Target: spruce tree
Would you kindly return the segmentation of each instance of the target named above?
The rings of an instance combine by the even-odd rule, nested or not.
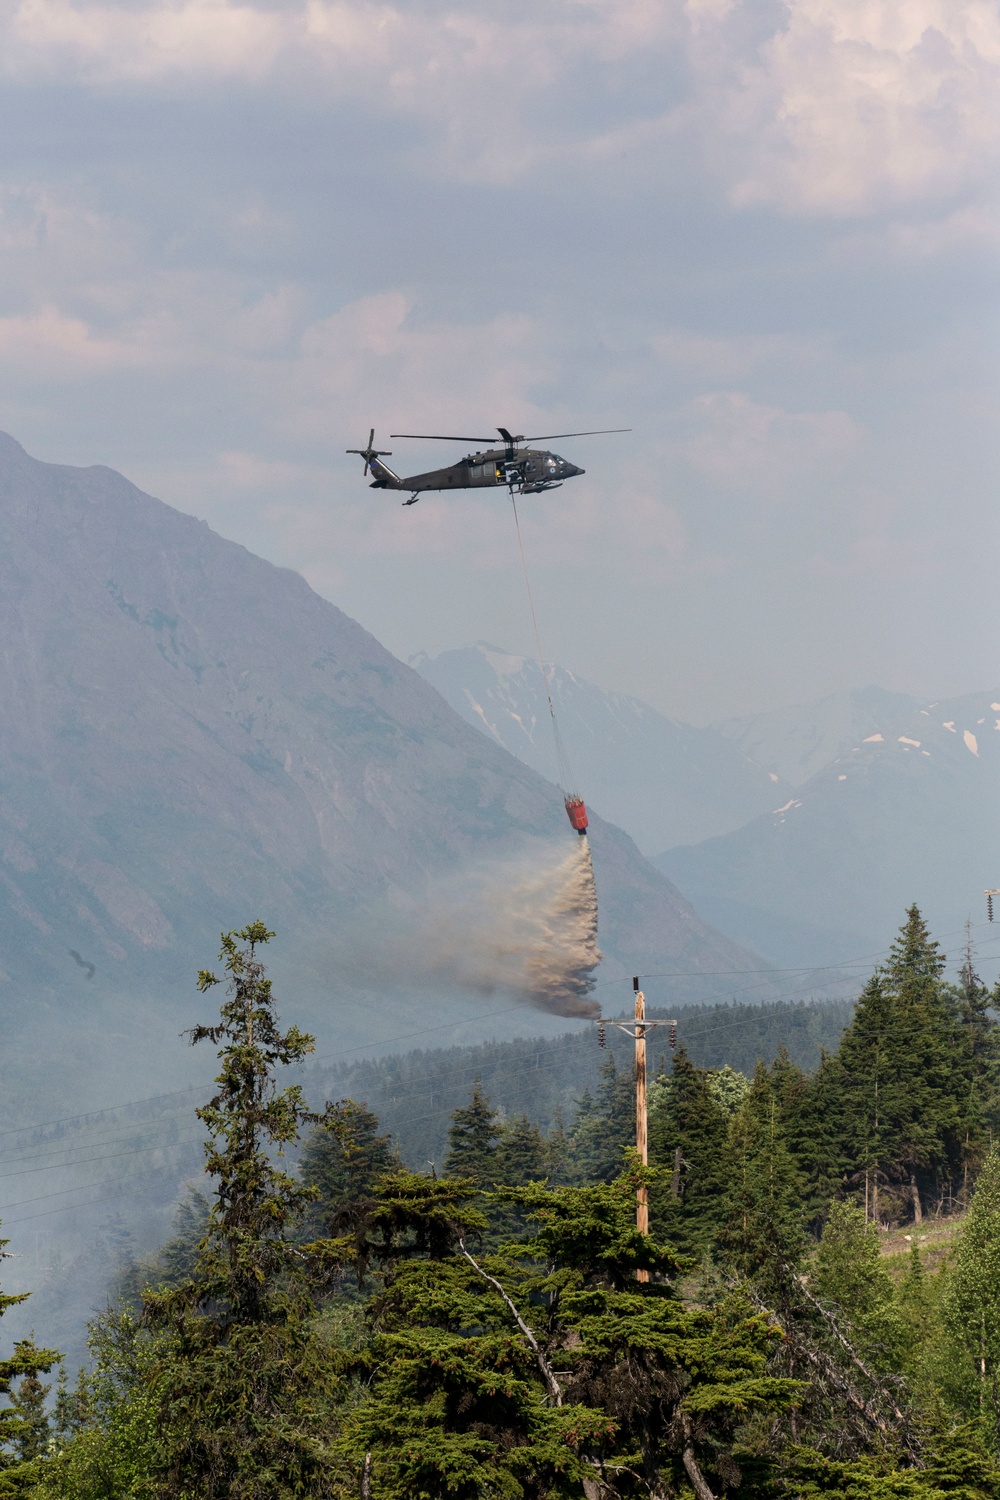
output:
[[[838,1322],[866,1363],[879,1374],[898,1370],[903,1347],[903,1328],[895,1298],[893,1283],[881,1256],[879,1231],[853,1202],[834,1202],[830,1207],[822,1238],[811,1264],[811,1286],[817,1296],[834,1307]]]
[[[1000,996],[1000,984],[994,992],[983,982],[974,965],[971,937],[967,932],[966,948],[957,986],[950,992],[960,1020],[964,1040],[967,1081],[962,1106],[962,1144],[963,1166],[961,1189],[962,1202],[967,1202],[969,1171],[978,1167],[989,1143],[1000,1130],[1000,1024],[993,1014]]]
[[[366,1106],[349,1099],[328,1106],[323,1118],[306,1139],[300,1156],[299,1173],[301,1180],[317,1193],[306,1214],[304,1232],[308,1235],[340,1233],[358,1218],[371,1198],[376,1182],[384,1173],[400,1166],[399,1157],[389,1137],[379,1133],[379,1120]]]
[[[839,1108],[842,1155],[854,1165],[854,1183],[865,1196],[871,1218],[908,1209],[918,1223],[923,1215],[923,1196],[959,1171],[963,1154],[962,1105],[968,1094],[967,1048],[959,1017],[942,979],[944,961],[917,908],[911,907],[884,969],[874,975],[860,998],[852,1023],[845,1032],[832,1069],[840,1084]]]
[[[901,1335],[900,1370],[916,1388],[925,1386],[924,1369],[928,1348],[940,1340],[941,1330],[940,1295],[935,1295],[937,1289],[931,1287],[919,1245],[915,1240],[911,1245],[905,1270],[896,1287],[896,1302]]]
[[[36,1347],[32,1339],[15,1341],[12,1353],[6,1358],[0,1357],[0,1395],[8,1403],[0,1408],[0,1476],[4,1476],[18,1464],[38,1456],[37,1446],[44,1421],[44,1397],[50,1388],[41,1385],[38,1377],[50,1371],[60,1359],[58,1351]],[[9,1308],[26,1301],[30,1293],[11,1294],[0,1292],[0,1319]],[[7,1257],[7,1239],[0,1239],[0,1262]]]
[[[991,1439],[1000,1449],[1000,1151],[994,1148],[985,1162],[976,1185],[969,1212],[961,1231],[945,1307],[945,1316],[950,1335],[964,1367],[966,1387],[971,1395],[970,1414],[976,1414],[989,1427]]]
[[[677,1048],[662,1105],[650,1113],[649,1160],[662,1174],[651,1190],[651,1206],[656,1232],[683,1255],[700,1255],[713,1242],[722,1222],[727,1184],[726,1167],[727,1121],[712,1090],[708,1074],[694,1066],[683,1046]]]
[[[635,1143],[635,1082],[631,1071],[619,1070],[611,1053],[600,1069],[600,1082],[596,1095],[584,1094],[570,1132],[567,1156],[567,1174],[573,1182],[582,1183],[612,1180],[620,1173],[624,1150]]]
[[[519,1186],[542,1179],[548,1175],[546,1143],[537,1125],[530,1121],[525,1114],[504,1124],[497,1146],[495,1161],[496,1182],[506,1186]]]
[[[451,1177],[472,1178],[484,1185],[493,1183],[496,1173],[496,1148],[501,1129],[499,1120],[478,1078],[474,1085],[468,1105],[459,1107],[452,1112],[448,1136],[449,1147],[445,1162],[445,1170]]]
[[[817,1069],[808,1081],[808,1088],[798,1132],[797,1163],[807,1185],[807,1204],[812,1227],[816,1229],[826,1205],[848,1185],[858,1186],[858,1163],[847,1154],[843,1070],[837,1058],[822,1052]]]
[[[159,1405],[160,1448],[154,1464],[158,1493],[173,1500],[261,1500],[331,1492],[326,1430],[336,1380],[311,1327],[315,1309],[296,1232],[316,1193],[277,1165],[284,1151],[297,1143],[302,1125],[310,1120],[299,1087],[276,1088],[275,1069],[299,1063],[312,1049],[312,1039],[295,1028],[279,1029],[269,980],[256,950],[272,936],[261,922],[223,936],[222,959],[230,981],[218,1025],[194,1027],[191,1041],[217,1044],[222,1065],[216,1095],[196,1113],[207,1126],[206,1169],[214,1183],[214,1200],[192,1275],[177,1287],[145,1292],[145,1322],[159,1337],[160,1354],[152,1385]],[[198,977],[202,992],[221,982],[205,970]]]
[[[722,1485],[738,1483],[739,1469],[731,1451],[736,1431],[749,1412],[773,1417],[795,1397],[796,1384],[767,1375],[766,1358],[780,1336],[776,1328],[734,1302],[714,1310],[686,1308],[669,1284],[678,1264],[670,1251],[635,1229],[636,1187],[652,1175],[633,1163],[611,1184],[554,1188],[538,1183],[490,1196],[516,1204],[534,1231],[524,1243],[492,1254],[477,1248],[489,1228],[472,1183],[397,1174],[380,1182],[365,1256],[381,1262],[383,1283],[370,1311],[373,1340],[358,1360],[361,1397],[336,1447],[354,1466],[356,1489],[383,1500],[572,1500],[603,1487],[621,1497],[711,1493],[706,1474]],[[651,1272],[651,1281],[637,1283],[638,1268]]]
[[[54,1436],[58,1445],[65,1445],[77,1429],[74,1420],[75,1405],[64,1366],[60,1365],[56,1386],[56,1396],[53,1405],[52,1423]]]
[[[141,1298],[141,1292],[146,1285],[176,1286],[189,1279],[196,1266],[200,1244],[207,1230],[210,1213],[210,1200],[199,1188],[189,1185],[175,1211],[170,1236],[153,1257],[140,1260],[131,1266],[125,1286],[129,1289],[135,1288],[135,1298],[125,1299],[138,1302]]]
[[[14,1446],[17,1459],[23,1463],[38,1459],[47,1453],[52,1429],[46,1403],[52,1387],[40,1380],[37,1373],[24,1374],[12,1392],[10,1405],[20,1425],[20,1430],[15,1440]]]
[[[723,1225],[718,1237],[718,1246],[727,1267],[752,1283],[762,1297],[779,1311],[788,1305],[792,1285],[804,1248],[804,1182],[789,1148],[779,1091],[765,1066],[760,1063],[743,1106],[732,1121],[726,1155],[726,1169],[729,1181]]]

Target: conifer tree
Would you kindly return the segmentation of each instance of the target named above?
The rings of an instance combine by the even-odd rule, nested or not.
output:
[[[853,1202],[834,1202],[830,1207],[820,1244],[811,1264],[811,1281],[814,1294],[835,1307],[839,1323],[867,1364],[879,1374],[898,1369],[903,1346],[903,1331],[891,1278],[881,1258],[879,1232]]]
[[[257,951],[272,935],[260,921],[223,937],[222,958],[230,982],[218,1025],[194,1027],[191,1040],[216,1043],[222,1065],[214,1098],[196,1112],[209,1129],[205,1168],[215,1183],[214,1200],[192,1275],[178,1287],[147,1291],[143,1297],[147,1325],[161,1336],[161,1354],[153,1385],[160,1407],[160,1447],[154,1464],[159,1493],[174,1500],[260,1500],[330,1492],[325,1428],[335,1377],[310,1325],[315,1310],[294,1235],[316,1193],[281,1169],[275,1158],[297,1142],[302,1125],[311,1119],[297,1085],[277,1090],[275,1068],[297,1063],[312,1050],[312,1039],[294,1028],[279,1030],[270,984]],[[201,971],[198,986],[203,992],[220,982],[212,972]]]
[[[613,1180],[620,1171],[624,1150],[635,1143],[635,1086],[631,1071],[619,1070],[612,1052],[600,1070],[600,1084],[595,1096],[586,1091],[581,1101],[570,1133],[567,1157],[567,1175],[575,1182],[582,1183]]]
[[[56,1396],[53,1405],[52,1425],[57,1444],[62,1445],[67,1443],[76,1430],[74,1419],[74,1403],[64,1365],[60,1365],[56,1386]]]
[[[725,1263],[734,1271],[753,1283],[765,1301],[780,1311],[789,1304],[790,1287],[805,1247],[803,1180],[788,1145],[779,1092],[765,1066],[760,1063],[743,1105],[731,1123],[726,1161],[729,1180],[724,1222],[717,1241]]]
[[[452,1112],[448,1136],[449,1146],[444,1168],[451,1177],[472,1178],[485,1185],[493,1183],[496,1173],[496,1145],[501,1132],[500,1122],[478,1078],[474,1085],[468,1105],[461,1106]]]
[[[38,1459],[47,1453],[51,1434],[51,1425],[46,1406],[47,1398],[51,1391],[51,1385],[43,1384],[36,1373],[30,1373],[22,1376],[16,1387],[12,1391],[10,1408],[21,1426],[14,1444],[17,1459],[23,1463]]]
[[[376,1182],[381,1175],[400,1166],[398,1154],[389,1137],[379,1133],[379,1120],[366,1106],[349,1099],[328,1106],[323,1118],[306,1139],[300,1158],[299,1173],[301,1180],[315,1191],[317,1197],[307,1210],[304,1233],[315,1235],[341,1232],[369,1203]]]
[[[915,1240],[911,1245],[906,1268],[896,1288],[896,1302],[901,1335],[900,1370],[917,1389],[926,1385],[924,1374],[927,1350],[941,1339],[940,1295],[935,1295],[925,1268],[919,1244]]]
[[[685,1308],[665,1280],[677,1267],[672,1253],[635,1229],[635,1196],[638,1183],[652,1175],[633,1164],[612,1184],[551,1188],[541,1182],[495,1195],[516,1204],[535,1230],[523,1246],[490,1255],[475,1246],[488,1232],[473,1183],[396,1174],[381,1181],[366,1254],[382,1263],[385,1283],[371,1310],[373,1339],[361,1358],[364,1398],[348,1419],[338,1447],[377,1500],[571,1500],[604,1484],[615,1497],[711,1493],[706,1474],[731,1485],[740,1475],[731,1451],[734,1433],[748,1412],[779,1413],[796,1394],[796,1384],[767,1375],[766,1356],[780,1335],[766,1320],[733,1303],[717,1310]],[[653,1281],[637,1283],[639,1267],[651,1271]]]
[[[983,1165],[960,1236],[944,1313],[951,1338],[963,1361],[967,1388],[971,1394],[970,1411],[989,1426],[992,1441],[1000,1449],[1000,1151],[994,1148]]]
[[[657,1233],[683,1255],[699,1255],[713,1242],[721,1223],[725,1205],[727,1124],[725,1115],[712,1091],[708,1074],[693,1065],[684,1047],[680,1046],[675,1054],[663,1104],[650,1114],[649,1151],[651,1163],[661,1169],[661,1176],[651,1191],[651,1205]]]
[[[6,1358],[0,1357],[0,1397],[6,1398],[6,1404],[0,1408],[0,1477],[22,1461],[37,1457],[36,1446],[42,1429],[39,1424],[44,1421],[44,1398],[50,1388],[42,1386],[38,1377],[50,1371],[61,1358],[57,1351],[37,1347],[31,1339],[16,1341],[12,1353]],[[9,1308],[27,1300],[29,1293],[11,1294],[0,1292],[0,1319]],[[0,1239],[0,1264],[6,1257],[7,1239]]]
[[[1000,1024],[992,1013],[1000,999],[1000,985],[992,992],[976,971],[970,935],[967,930],[966,948],[957,986],[952,992],[965,1044],[967,1085],[962,1104],[963,1162],[962,1199],[967,1202],[969,1169],[977,1166],[987,1148],[987,1144],[1000,1130]]]
[[[886,965],[866,986],[837,1054],[834,1070],[839,1077],[842,1150],[847,1160],[854,1163],[856,1185],[864,1191],[872,1219],[883,1213],[883,1188],[894,1187],[918,1223],[923,1215],[922,1191],[931,1188],[941,1173],[947,1176],[959,1168],[962,1156],[961,1102],[967,1095],[966,1043],[958,1016],[942,980],[944,961],[916,906],[911,907]]]
[[[859,1175],[863,1177],[863,1168],[847,1155],[843,1070],[837,1058],[822,1052],[818,1067],[810,1079],[799,1131],[797,1163],[806,1183],[809,1216],[815,1229],[825,1207],[846,1185],[857,1186]]]
[[[497,1146],[495,1162],[496,1180],[498,1184],[517,1187],[548,1176],[548,1167],[546,1145],[538,1126],[523,1115],[504,1124]]]

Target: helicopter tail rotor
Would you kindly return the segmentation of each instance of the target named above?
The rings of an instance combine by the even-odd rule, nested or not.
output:
[[[375,450],[374,445],[374,427],[370,432],[369,442],[366,448],[362,450],[344,450],[350,454],[355,454],[365,459],[364,477],[367,477],[373,466],[373,461],[385,456],[391,456],[391,450]]]

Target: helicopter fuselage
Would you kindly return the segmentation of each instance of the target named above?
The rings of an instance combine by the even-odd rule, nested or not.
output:
[[[415,497],[422,492],[460,489],[510,487],[521,493],[538,493],[561,484],[564,480],[585,473],[583,469],[547,450],[523,449],[511,450],[500,447],[474,453],[448,467],[400,478],[377,457],[371,458],[370,469],[374,477],[371,488],[408,491]]]

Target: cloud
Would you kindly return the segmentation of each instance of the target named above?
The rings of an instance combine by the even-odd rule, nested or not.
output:
[[[705,86],[704,109],[714,95],[722,125],[715,159],[724,173],[723,153],[732,152],[737,166],[730,170],[730,192],[735,205],[770,204],[791,212],[856,216],[985,186],[995,173],[1000,139],[1000,15],[993,4],[978,0],[911,0],[903,6],[888,0],[787,0],[784,22],[763,40],[755,56],[747,49],[744,23],[751,5],[722,9],[714,25],[704,22],[695,33],[698,64]]]
[[[0,23],[0,66],[10,80],[61,79],[94,88],[208,89],[231,82],[328,109],[345,104],[376,116],[418,123],[428,132],[405,147],[428,170],[462,180],[514,182],[548,169],[640,173],[647,186],[693,153],[711,169],[736,206],[767,204],[792,214],[857,215],[982,188],[995,171],[1000,135],[1000,14],[986,0],[791,0],[772,10],[757,0],[618,0],[552,0],[530,7],[428,0],[403,7],[374,0],[306,0],[276,8],[219,0],[122,5],[20,0]]]
[[[72,4],[65,0],[24,0],[10,11],[3,69],[9,77],[70,75],[88,83],[139,82],[183,77],[215,79],[233,77],[259,81],[269,74],[288,42],[289,22],[301,30],[301,10],[293,16],[218,0],[195,0],[179,5],[124,6]]]
[[[853,418],[844,411],[794,412],[756,402],[745,391],[705,393],[686,405],[675,422],[680,434],[675,451],[691,468],[714,485],[736,492],[747,492],[759,498],[778,498],[806,480],[828,475],[831,469],[856,451],[863,433]]]

